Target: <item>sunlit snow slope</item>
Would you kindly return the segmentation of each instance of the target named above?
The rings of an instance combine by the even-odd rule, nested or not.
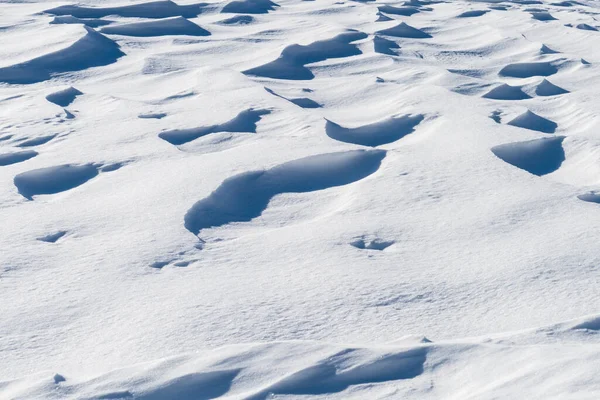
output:
[[[600,2],[591,0],[387,1],[280,0],[170,1],[84,0],[78,3],[33,0],[0,0],[0,387],[0,399],[456,399],[600,399],[600,231]]]

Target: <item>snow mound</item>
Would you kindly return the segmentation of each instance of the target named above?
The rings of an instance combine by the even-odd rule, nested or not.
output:
[[[532,398],[571,400],[581,399],[585,388],[600,385],[596,371],[600,366],[600,354],[597,333],[600,329],[600,317],[590,317],[531,331],[517,332],[495,336],[436,342],[408,336],[391,343],[374,346],[333,344],[313,341],[287,341],[233,345],[149,362],[90,376],[81,375],[78,371],[43,372],[19,379],[0,382],[0,396],[17,399],[132,399],[155,400],[242,399],[263,400],[282,397],[293,399],[331,399],[397,398],[420,400],[447,398]],[[556,339],[569,343],[564,348]]]
[[[351,42],[367,38],[366,34],[359,32],[347,32],[339,35],[331,39],[315,42],[308,45],[292,45],[285,48],[278,59],[269,63],[244,71],[245,75],[273,78],[278,79],[301,80],[309,80],[314,78],[313,73],[304,65],[322,61],[332,58],[342,58],[362,54],[356,45]]]
[[[221,132],[244,133],[256,133],[257,123],[261,120],[262,116],[270,113],[270,110],[254,109],[249,109],[241,112],[231,120],[221,124],[197,128],[171,130],[160,133],[158,137],[174,145],[181,145],[192,141],[204,136],[214,133]]]
[[[520,63],[510,64],[502,68],[499,73],[500,76],[520,78],[527,78],[535,76],[549,76],[554,74],[558,72],[558,68],[550,62],[539,62],[535,63]]]
[[[555,122],[540,116],[534,113],[529,110],[520,115],[506,124],[513,126],[531,130],[538,131],[544,133],[554,133],[558,126]]]
[[[569,91],[553,84],[549,80],[543,79],[540,83],[535,90],[535,94],[539,96],[554,96],[569,93]]]
[[[394,142],[413,132],[416,126],[420,124],[424,119],[424,115],[408,115],[391,118],[371,124],[354,128],[346,128],[328,120],[326,124],[326,132],[329,137],[343,142],[357,144],[365,146],[374,147]]]
[[[433,37],[419,29],[413,27],[403,22],[395,26],[382,30],[377,31],[378,34],[388,36],[405,38],[418,39],[425,39]]]
[[[36,169],[21,173],[15,176],[14,183],[21,195],[30,200],[36,195],[47,194],[54,194],[72,189],[85,183],[98,175],[98,166],[93,164],[75,165],[66,164],[58,166]]]
[[[187,18],[192,18],[197,16],[202,13],[205,3],[201,3],[186,5],[180,5],[172,1],[168,0],[164,1],[144,2],[130,5],[113,7],[88,7],[76,5],[65,5],[46,10],[46,13],[59,16],[68,15],[78,18],[100,18],[112,15],[128,18],[167,18],[177,16]]]
[[[57,105],[62,107],[66,107],[70,105],[78,96],[83,95],[83,93],[77,89],[73,87],[69,87],[60,91],[52,93],[46,96],[46,100]]]
[[[210,32],[193,23],[185,18],[181,17],[157,20],[155,21],[134,23],[119,25],[114,25],[100,29],[103,34],[111,34],[136,37],[148,37],[174,35],[201,36],[209,36]]]
[[[491,149],[496,156],[506,162],[516,167],[524,170],[534,175],[541,176],[554,172],[559,168],[565,159],[565,154],[562,145],[564,137],[554,137],[548,138],[536,139],[528,141],[510,143],[496,146]]]
[[[380,150],[366,151],[356,150],[345,152],[317,155],[296,160],[276,166],[268,170],[248,172],[227,179],[208,197],[196,203],[185,215],[185,228],[196,235],[203,229],[220,226],[234,222],[245,222],[257,217],[266,209],[271,199],[278,194],[311,192],[348,184],[362,179],[377,171],[386,153]]]
[[[18,64],[6,67],[0,69],[0,82],[15,84],[29,84],[48,80],[55,74],[82,70],[93,67],[109,65],[115,62],[121,57],[125,55],[116,43],[90,28],[85,27],[87,34],[67,48]]]
[[[264,14],[274,10],[279,6],[275,3],[269,0],[237,0],[229,3],[222,9],[221,13],[253,14]]]
[[[521,87],[515,86],[511,86],[507,84],[503,84],[496,87],[488,92],[482,96],[484,98],[498,100],[520,100],[532,98],[524,92]]]
[[[38,155],[37,151],[30,150],[25,151],[16,152],[8,153],[0,153],[0,166],[5,166],[22,162],[32,158]]]

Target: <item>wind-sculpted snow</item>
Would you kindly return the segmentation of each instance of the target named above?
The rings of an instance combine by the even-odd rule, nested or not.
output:
[[[112,7],[88,7],[76,5],[65,5],[46,10],[46,13],[59,16],[68,15],[78,18],[100,18],[112,15],[129,18],[154,18],[158,19],[178,16],[186,18],[192,18],[197,16],[202,13],[206,3],[201,3],[185,5],[180,5],[172,1],[155,1],[153,2],[144,2],[136,4]]]
[[[391,240],[385,240],[377,238],[371,239],[365,238],[364,236],[350,242],[350,245],[358,249],[363,250],[371,250],[382,251],[388,248],[393,245],[394,245],[395,241]]]
[[[313,341],[281,341],[256,344],[239,344],[166,358],[88,376],[77,372],[67,373],[46,372],[23,378],[0,382],[0,394],[8,398],[91,399],[196,400],[236,398],[251,400],[264,400],[274,398],[340,398],[354,400],[369,398],[387,398],[413,400],[446,398],[449,391],[460,398],[476,392],[478,398],[538,398],[542,390],[543,398],[574,400],[581,398],[581,388],[600,383],[596,372],[600,365],[600,353],[593,338],[600,329],[600,319],[597,315],[534,330],[448,341],[433,342],[417,335],[402,337],[398,341],[379,346],[351,346]],[[567,340],[570,344],[564,349],[557,340]],[[557,383],[557,375],[569,378]]]
[[[293,400],[600,399],[598,291],[600,192],[598,1],[575,0],[217,0],[0,0],[0,264],[0,399]]]
[[[176,35],[199,36],[209,36],[210,32],[182,17],[176,17],[176,18],[156,20],[156,21],[134,23],[119,25],[114,25],[102,28],[100,31],[105,34],[112,34],[137,37],[146,37],[159,36]]]
[[[541,11],[543,12],[532,12],[531,14],[533,19],[540,21],[553,21],[557,19],[550,14],[550,13]]]
[[[517,86],[512,86],[505,84],[496,87],[491,90],[483,96],[484,98],[498,100],[519,100],[528,99],[532,97],[528,95],[519,87]]]
[[[15,65],[0,68],[0,82],[15,84],[29,84],[49,80],[54,74],[81,70],[89,68],[111,64],[124,55],[119,46],[111,40],[89,28],[85,27],[87,34],[67,48]]]
[[[526,129],[537,131],[544,133],[554,133],[556,130],[558,125],[555,122],[540,116],[528,110],[526,112],[513,119],[507,123],[509,125]]]
[[[51,134],[53,135],[49,135],[36,137],[22,141],[17,144],[18,147],[30,147],[42,145],[49,142],[54,139],[57,135],[55,134]]]
[[[457,14],[457,18],[470,18],[479,17],[489,12],[489,10],[472,10],[470,11],[466,11],[458,15]]]
[[[218,22],[218,24],[227,25],[246,25],[255,22],[255,20],[253,16],[249,15],[236,15],[236,16],[229,18],[224,19]]]
[[[62,107],[66,107],[70,105],[77,97],[83,94],[82,92],[72,87],[70,87],[63,90],[56,92],[50,94],[46,96],[46,100],[57,105]]]
[[[526,78],[536,76],[549,76],[554,74],[558,72],[558,68],[550,62],[539,62],[537,63],[522,63],[510,64],[506,66],[500,70],[499,75],[509,77],[522,78]]]
[[[305,65],[321,61],[332,58],[342,58],[363,54],[353,42],[366,38],[366,34],[359,32],[347,32],[330,39],[315,42],[305,46],[296,44],[286,47],[282,52],[278,59],[269,63],[251,69],[244,72],[247,75],[265,77],[278,79],[301,80],[309,80],[314,78],[313,73]]]
[[[21,195],[31,201],[35,195],[48,194],[53,194],[69,190],[85,183],[98,175],[98,166],[93,164],[74,165],[70,164],[66,164],[57,166],[37,169],[21,173],[15,176],[14,183]]]
[[[379,12],[385,13],[388,14],[406,16],[410,16],[412,15],[420,12],[418,8],[412,7],[396,7],[388,5],[383,5],[385,6],[379,6],[378,8]]]
[[[208,197],[196,203],[186,214],[184,219],[186,229],[197,235],[203,229],[220,226],[234,222],[246,222],[260,216],[267,207],[271,199],[278,194],[311,192],[348,184],[362,179],[377,171],[386,153],[380,150],[366,151],[356,150],[352,151],[312,156],[288,162],[266,170],[247,172],[227,179]]]
[[[342,392],[351,386],[363,384],[375,384],[381,382],[415,378],[423,373],[423,365],[426,359],[426,352],[423,348],[382,356],[374,361],[339,371],[339,366],[344,364],[345,360],[353,360],[356,350],[350,349],[341,352],[316,365],[308,367],[282,379],[248,398],[248,400],[266,400],[275,395],[318,395]]]
[[[79,24],[87,26],[91,28],[95,28],[107,25],[113,23],[112,21],[90,18],[92,19],[82,19],[74,17],[70,15],[61,15],[53,17],[55,18],[49,23],[55,25],[64,24],[68,25],[73,24]]]
[[[8,153],[0,153],[0,166],[5,166],[22,162],[32,158],[38,155],[37,151],[30,150],[23,151]]]
[[[401,48],[396,42],[377,36],[375,36],[373,40],[374,44],[374,51],[378,53],[389,55],[398,55],[397,50]]]
[[[540,48],[540,54],[558,54],[559,52],[545,45],[542,45]]]
[[[274,11],[279,5],[269,0],[236,0],[227,4],[222,10],[223,13],[253,14],[262,14],[267,13],[270,11]]]
[[[433,37],[426,33],[403,22],[393,27],[377,31],[376,33],[380,34],[380,35],[396,37],[416,39],[427,39]]]
[[[281,98],[290,102],[302,108],[320,108],[321,106],[320,104],[309,98],[304,97],[300,98],[287,98],[276,93],[272,90],[268,88],[265,88],[266,91],[271,94],[277,97]]]
[[[516,167],[524,170],[534,175],[541,176],[554,172],[559,168],[565,159],[565,154],[562,145],[564,137],[552,137],[520,142],[509,143],[493,147],[492,151],[497,157],[510,164]]]
[[[538,96],[554,96],[569,93],[567,90],[553,84],[549,80],[543,79],[541,83],[536,87],[535,94]]]
[[[51,243],[55,243],[60,239],[66,235],[68,233],[65,231],[59,231],[54,233],[50,234],[37,238],[37,240],[44,242]]]
[[[225,123],[197,128],[171,130],[160,133],[158,137],[174,145],[181,145],[192,141],[204,136],[214,133],[221,132],[244,133],[256,133],[257,124],[263,116],[270,113],[270,110],[256,109],[249,109],[239,113],[236,117]]]
[[[354,128],[346,128],[328,120],[326,124],[326,133],[330,138],[344,142],[362,145],[364,146],[375,147],[394,142],[413,132],[416,126],[424,120],[424,115],[406,115],[404,116],[391,118],[371,124]]]
[[[586,193],[576,196],[581,200],[587,202],[595,203],[600,204],[600,193],[599,193],[592,191],[587,193]]]

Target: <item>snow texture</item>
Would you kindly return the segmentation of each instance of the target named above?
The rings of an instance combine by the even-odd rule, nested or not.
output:
[[[573,400],[600,398],[600,305],[598,301],[600,197],[600,95],[599,2],[595,0],[345,0],[80,0],[76,1],[4,0],[0,7],[0,305],[0,399],[288,400],[345,399],[465,400],[494,399]]]

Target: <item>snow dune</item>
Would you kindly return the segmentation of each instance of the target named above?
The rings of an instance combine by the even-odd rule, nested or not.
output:
[[[406,0],[224,0],[206,1],[90,0],[54,2],[10,0],[0,10],[0,280],[0,399],[143,399],[150,400],[247,399],[600,399],[598,290],[600,193],[598,2],[544,0],[470,1]]]

